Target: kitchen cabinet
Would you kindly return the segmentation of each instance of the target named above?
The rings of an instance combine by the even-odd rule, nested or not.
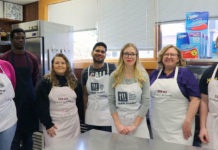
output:
[[[22,5],[6,2],[4,2],[4,18],[16,20],[22,21],[23,19],[23,7]]]
[[[27,4],[23,6],[23,21],[26,22],[31,21],[38,20],[38,2],[34,2],[34,3]]]

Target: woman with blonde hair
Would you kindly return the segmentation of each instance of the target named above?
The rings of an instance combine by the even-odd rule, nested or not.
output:
[[[166,45],[159,53],[158,60],[159,68],[153,71],[150,75],[150,80],[151,84],[150,89],[151,94],[151,99],[149,111],[149,118],[151,123],[152,135],[154,139],[158,139],[162,140],[166,142],[170,142],[179,144],[192,145],[193,143],[195,124],[195,116],[198,110],[199,105],[200,101],[200,92],[198,82],[197,80],[191,71],[184,67],[185,63],[178,48],[172,45]]]
[[[146,120],[146,114],[148,110],[150,97],[149,92],[149,84],[150,84],[148,75],[144,68],[141,65],[139,61],[139,53],[137,47],[131,43],[127,43],[122,49],[120,53],[119,61],[118,62],[117,69],[111,74],[109,84],[109,104],[112,117],[114,121],[112,128],[112,132],[119,133],[125,135],[132,135],[138,137],[146,138],[150,138]]]

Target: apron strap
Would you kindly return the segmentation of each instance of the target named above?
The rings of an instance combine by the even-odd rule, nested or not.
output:
[[[4,70],[3,70],[1,65],[0,64],[0,68],[3,74],[5,74]]]
[[[106,63],[107,67],[107,74],[109,74],[109,65],[110,64]],[[89,75],[90,67],[91,65],[88,67],[88,77]]]
[[[90,65],[88,68],[88,77],[89,75]]]
[[[211,79],[214,79],[218,68],[218,64],[217,64],[212,75]]]
[[[109,64],[107,63],[106,62],[107,66],[107,74],[109,74]]]
[[[174,79],[177,79],[178,73],[178,65],[175,70]],[[158,79],[163,69],[161,69],[158,74],[157,79]]]

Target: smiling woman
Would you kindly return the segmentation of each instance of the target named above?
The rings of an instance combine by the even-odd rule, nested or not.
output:
[[[39,83],[36,88],[36,106],[39,114],[39,118],[42,124],[43,135],[45,140],[45,148],[46,148],[58,142],[64,141],[71,140],[75,137],[80,134],[80,124],[78,112],[78,109],[76,105],[77,98],[81,97],[81,93],[77,92],[78,90],[78,82],[71,69],[69,61],[65,55],[61,53],[57,53],[52,60],[52,68],[50,73],[45,75]]]
[[[123,46],[120,52],[120,56],[118,62],[117,69],[110,75],[109,86],[109,101],[110,111],[113,119],[112,128],[112,132],[121,134],[125,135],[129,135],[144,138],[151,138],[149,133],[145,116],[148,110],[149,104],[149,78],[147,72],[141,66],[139,59],[138,50],[136,46],[132,43],[128,43]]]
[[[160,51],[158,57],[159,69],[153,71],[150,75],[150,90],[151,100],[149,112],[152,132],[154,139],[161,139],[164,141],[174,143],[189,145],[192,145],[194,137],[195,125],[195,116],[197,112],[199,106],[200,100],[200,93],[198,81],[192,72],[186,68],[184,68],[185,63],[178,48],[172,45],[167,45]]]
[[[65,75],[65,74],[67,67],[66,61],[60,56],[58,56],[54,58],[52,63],[53,65],[52,66],[54,70],[55,73],[56,71],[56,74],[61,76]]]

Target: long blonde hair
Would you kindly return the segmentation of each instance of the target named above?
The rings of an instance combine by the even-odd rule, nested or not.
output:
[[[70,88],[74,90],[76,87],[78,83],[77,79],[73,73],[69,62],[67,58],[64,54],[60,53],[59,53],[55,55],[52,60],[52,68],[49,74],[47,74],[43,77],[46,77],[44,78],[50,80],[50,81],[52,84],[52,86],[60,86],[59,82],[56,76],[56,74],[54,70],[53,63],[54,65],[54,61],[56,57],[60,57],[64,59],[66,63],[66,71],[64,75]]]
[[[117,69],[115,71],[113,75],[114,75],[114,82],[113,86],[114,88],[119,84],[121,83],[124,78],[125,64],[123,58],[123,53],[125,49],[129,47],[133,47],[136,51],[136,62],[134,66],[134,74],[135,80],[139,83],[140,87],[142,87],[144,82],[146,82],[147,79],[144,78],[143,73],[144,72],[146,72],[144,68],[143,69],[139,61],[139,54],[138,54],[139,52],[136,46],[132,43],[128,43],[126,44],[125,44],[123,48],[121,50],[119,60],[117,65]]]

